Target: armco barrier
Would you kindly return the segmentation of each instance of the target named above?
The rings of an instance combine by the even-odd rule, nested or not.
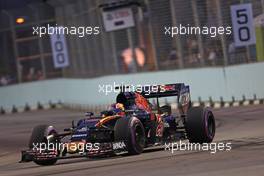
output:
[[[38,81],[30,83],[26,83],[15,85],[0,87],[0,111],[3,112],[22,109],[37,109],[43,106],[42,108],[54,107],[58,102],[60,103],[86,106],[95,106],[112,103],[114,100],[116,95],[114,92],[107,95],[99,91],[99,85],[113,85],[114,83],[119,84],[131,84],[135,85],[158,84],[181,82],[191,85],[191,97],[194,102],[208,102],[211,104],[217,102],[223,105],[226,102],[245,102],[246,100],[262,102],[264,97],[264,63],[253,63],[255,64],[250,64],[235,66],[211,68],[190,69],[169,71],[152,72],[123,75],[115,75],[89,79],[58,79],[42,81]],[[173,99],[168,99],[167,101],[171,103]]]

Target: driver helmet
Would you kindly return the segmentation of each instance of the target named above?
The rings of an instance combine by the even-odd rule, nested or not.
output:
[[[117,113],[120,112],[124,111],[125,109],[123,104],[121,103],[115,103],[111,105],[110,110],[111,110]]]

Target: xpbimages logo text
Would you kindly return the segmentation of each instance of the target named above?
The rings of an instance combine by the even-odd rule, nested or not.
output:
[[[165,92],[167,89],[166,85],[151,84],[143,84],[145,85],[139,84],[135,84],[137,85],[131,84],[125,84],[123,83],[119,84],[115,82],[111,83],[113,84],[99,84],[98,87],[98,92],[103,94],[108,95],[112,93],[127,92],[137,92],[141,93],[143,92],[147,95],[148,95],[152,92],[154,93],[161,92]]]
[[[76,153],[83,154],[87,152],[96,152],[100,151],[100,143],[91,143],[79,142],[61,143],[62,142],[56,143],[48,141],[46,144],[45,142],[39,143],[33,143],[33,147],[32,150],[36,152],[43,153],[47,152],[48,151],[66,151],[70,153]],[[125,143],[122,141],[118,142],[109,143],[109,146],[111,146],[113,150],[125,149],[126,147]]]
[[[172,154],[176,151],[207,151],[211,153],[212,154],[214,154],[220,151],[231,151],[232,147],[232,143],[231,142],[223,143],[225,142],[221,142],[215,143],[217,142],[207,143],[201,143],[203,144],[197,143],[191,143],[180,140],[179,142],[165,143],[164,148],[165,151],[170,151]]]
[[[67,35],[74,35],[79,37],[80,38],[91,35],[96,35],[100,34],[100,27],[98,26],[58,26],[57,24],[53,26],[52,26],[49,24],[46,25],[48,26],[38,26],[32,27],[33,32],[31,33],[34,35],[36,35],[40,37],[47,35],[51,35],[55,34],[62,35],[60,34]]]
[[[70,152],[74,152],[79,151],[77,152],[81,154],[87,151],[98,151],[100,148],[100,144],[98,143],[88,143],[80,142],[62,143],[57,143],[49,142],[49,141],[46,143],[33,143],[33,151],[37,151],[41,153],[45,152],[46,151],[63,151],[65,150]]]
[[[164,26],[164,33],[165,35],[173,38],[179,35],[204,35],[209,36],[213,38],[217,37],[219,35],[231,35],[232,33],[232,27],[228,26],[226,27],[222,26],[218,27],[213,26],[209,27],[205,26],[201,27],[197,26],[190,26],[190,24],[184,25],[180,24],[179,26]]]

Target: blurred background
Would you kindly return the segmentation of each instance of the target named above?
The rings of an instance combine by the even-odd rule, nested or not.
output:
[[[135,73],[140,72],[150,72],[164,70],[176,70],[189,68],[212,67],[223,67],[231,65],[245,64],[255,62],[262,62],[264,58],[258,57],[256,49],[256,44],[240,47],[234,45],[233,35],[219,35],[214,38],[204,35],[180,35],[172,38],[164,34],[164,26],[176,26],[180,24],[194,26],[232,26],[230,6],[234,4],[251,3],[254,19],[264,13],[264,0],[149,0],[128,1],[90,0],[0,0],[0,85],[4,85],[48,79],[59,78],[92,78],[106,75]],[[41,26],[47,26],[48,24],[62,26],[100,26],[100,35],[87,35],[81,38],[76,35],[65,35],[69,64],[63,67],[58,68],[54,66],[50,36],[46,35],[42,37],[32,35],[33,31],[32,27]],[[102,15],[105,3],[132,3],[131,7],[135,25],[130,28],[105,32]]]

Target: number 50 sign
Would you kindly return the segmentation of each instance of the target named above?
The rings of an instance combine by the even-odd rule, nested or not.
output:
[[[232,23],[233,27],[233,34],[235,42],[235,46],[239,47],[242,46],[246,46],[257,43],[256,42],[256,38],[254,24],[253,20],[252,5],[250,4],[242,4],[238,5],[235,5],[231,6]]]

